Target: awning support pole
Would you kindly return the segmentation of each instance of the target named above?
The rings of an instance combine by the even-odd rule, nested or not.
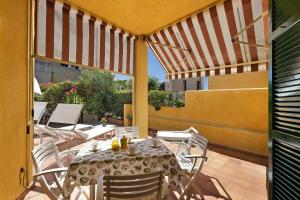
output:
[[[186,51],[190,52],[190,50],[185,48],[178,47],[165,44],[163,44],[156,42],[150,41],[145,37],[144,41],[147,43],[155,45],[163,46],[164,47],[176,49],[182,51]]]
[[[139,127],[139,137],[144,138],[148,137],[148,56],[147,51],[148,53],[148,48],[146,44],[143,40],[141,36],[138,36],[136,41],[135,56],[135,67],[133,83],[133,125]]]
[[[190,54],[186,54],[184,58],[176,64],[176,69],[178,69],[178,66],[185,61],[188,57],[189,55],[190,57]]]
[[[235,41],[241,33],[242,33],[251,27],[258,21],[266,15],[268,15],[268,11],[265,12],[261,15],[255,19],[249,24],[235,35],[232,39],[232,41]]]
[[[269,48],[264,45],[254,44],[252,44],[247,42],[236,40],[231,41],[234,43],[238,43],[246,45],[255,47],[260,48],[268,49]]]

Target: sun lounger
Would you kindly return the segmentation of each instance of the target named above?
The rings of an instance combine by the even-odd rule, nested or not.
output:
[[[65,104],[59,103],[55,109],[52,113],[46,125],[36,124],[37,128],[43,132],[44,132],[48,134],[56,139],[60,137],[61,138],[68,139],[71,137],[75,137],[76,135],[75,129],[79,128],[83,128],[92,127],[92,125],[81,124],[77,124],[78,121],[80,116],[83,105],[81,104]],[[58,124],[62,126],[59,128],[53,126],[53,124]],[[66,127],[67,125],[67,128],[63,128]]]
[[[78,124],[76,127],[76,129],[74,131],[79,137],[87,141],[93,139],[94,139],[100,136],[110,133],[112,137],[112,135],[115,131],[116,128],[115,125],[107,125],[104,127],[101,125],[86,127],[81,125],[83,124]],[[72,130],[72,126],[66,126],[66,127],[59,128],[62,129],[67,130],[65,129]]]
[[[55,137],[55,134],[47,129],[44,128],[44,125],[41,125],[40,122],[43,116],[46,111],[46,107],[48,103],[49,102],[39,102],[35,101],[34,104],[34,123],[35,121],[34,130],[34,134],[39,136],[40,138],[40,143],[44,142],[43,141],[43,134],[47,134],[53,137]]]
[[[83,105],[81,104],[58,104],[44,128],[51,131],[57,135],[57,137],[64,138],[62,139],[69,140],[75,138],[80,139],[86,141],[96,138],[101,135],[111,132],[115,131],[115,126],[109,125],[105,127],[101,126],[95,126],[84,124],[77,124],[80,116]],[[50,125],[54,123],[57,124],[63,124],[67,126],[60,127],[54,127]]]

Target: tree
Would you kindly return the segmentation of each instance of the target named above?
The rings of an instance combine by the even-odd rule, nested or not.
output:
[[[165,82],[161,82],[160,84],[159,82],[159,90],[163,90],[164,92],[165,88]]]
[[[132,90],[132,78],[128,79],[130,80],[127,80],[125,85],[126,85],[127,90]]]
[[[159,86],[159,82],[157,78],[153,76],[149,76],[148,79],[148,90],[158,90]]]
[[[115,91],[121,91],[119,90],[128,91],[132,90],[132,80],[130,79],[126,80],[115,80],[114,83],[114,87]]]
[[[79,78],[78,87],[78,92],[82,97],[85,103],[85,109],[89,114],[93,114],[97,115],[100,120],[104,116],[105,112],[111,112],[112,108],[112,103],[114,86],[113,81],[114,83],[114,77],[111,73],[107,72],[103,72],[95,70],[83,70]]]
[[[115,80],[114,83],[114,89],[117,91],[122,90],[126,90],[126,80]]]

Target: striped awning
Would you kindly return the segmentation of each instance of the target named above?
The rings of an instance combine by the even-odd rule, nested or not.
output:
[[[112,25],[89,14],[84,11],[71,6],[66,3],[56,0],[37,0],[36,9],[35,44],[35,54],[37,58],[48,58],[76,65],[99,68],[115,72],[127,74],[134,74],[134,57],[135,37],[131,34]]]
[[[166,28],[144,38],[163,66],[167,74],[167,79],[177,79],[191,77],[199,77],[248,72],[267,70],[267,44],[268,24],[267,20],[268,0],[227,0],[223,2],[206,9]]]

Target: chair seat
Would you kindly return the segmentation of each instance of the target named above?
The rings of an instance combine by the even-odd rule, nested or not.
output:
[[[89,200],[90,193],[90,189],[89,186],[81,186],[79,187],[75,187],[71,194],[70,199],[71,200]],[[59,200],[65,200],[65,199],[61,194],[58,199]],[[86,193],[85,195],[83,192],[83,191]]]
[[[75,129],[74,131],[82,137],[79,138],[83,138],[86,140],[90,140],[104,134],[111,132],[115,130],[115,126],[113,125],[107,125],[104,127],[101,125],[94,126],[90,125],[82,124],[77,124]],[[75,127],[72,124],[71,126],[61,127],[60,130],[63,131],[69,131],[71,132],[73,127]],[[76,137],[76,134],[71,133],[70,136]],[[68,134],[67,132],[66,134]]]
[[[92,125],[84,124],[76,124],[75,129],[76,130],[87,130],[93,127]],[[70,126],[65,126],[57,129],[67,130],[72,131],[74,127],[74,125],[68,125]]]
[[[34,126],[34,133],[37,134],[41,134],[39,133],[44,134],[48,134],[52,136],[56,135],[51,131],[51,130],[46,127],[46,125],[44,125],[38,124]]]
[[[190,133],[186,132],[178,131],[159,131],[158,130],[156,138],[161,139],[169,141],[186,141],[190,139],[192,137]]]
[[[156,193],[151,194],[146,196],[143,196],[143,200],[157,200],[157,196]],[[140,200],[141,198],[142,197],[138,197],[134,198],[128,198],[128,200]],[[114,198],[112,197],[109,199],[114,200],[125,200],[122,198]]]
[[[186,171],[190,171],[192,168],[193,164],[193,160],[188,158],[185,158],[184,155],[176,155],[177,160],[182,170]]]

